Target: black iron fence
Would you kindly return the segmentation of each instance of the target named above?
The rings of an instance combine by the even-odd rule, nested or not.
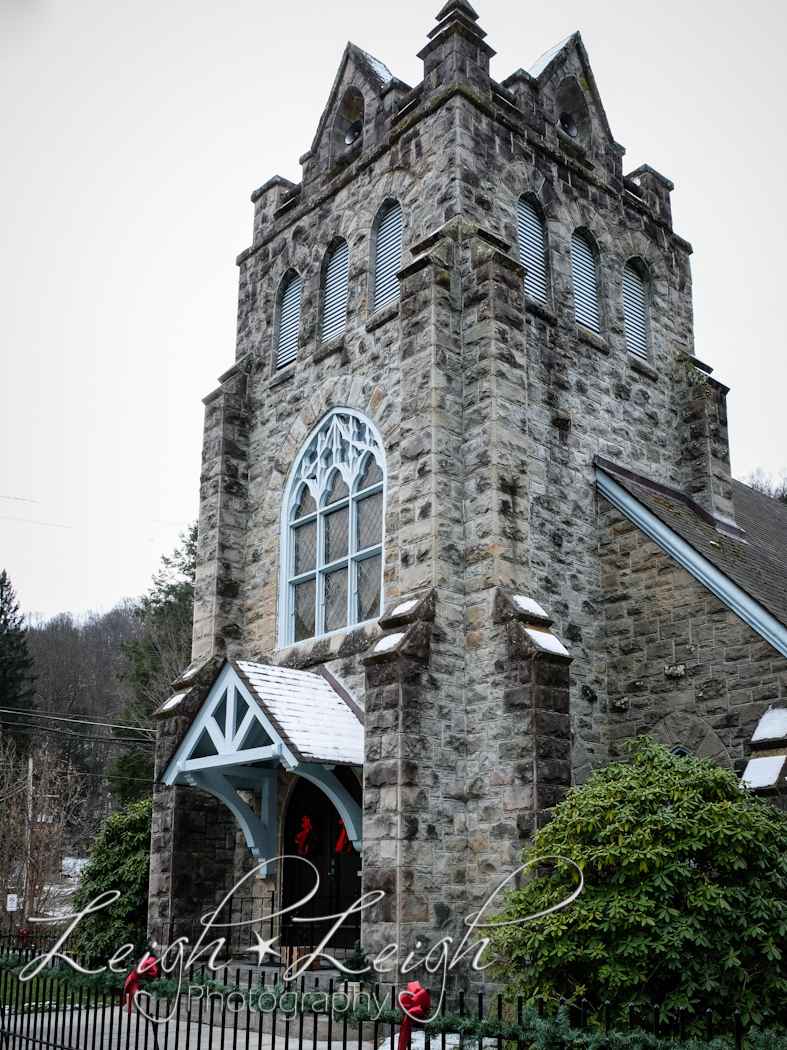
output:
[[[42,925],[38,923],[30,923],[28,928],[15,931],[11,933],[0,934],[0,956],[15,953],[23,953],[27,956],[53,948],[65,930],[65,925],[59,931],[48,925]],[[76,944],[77,936],[75,932],[68,935],[64,941],[61,949],[64,953],[72,950]]]
[[[256,941],[255,932],[265,939],[278,934],[280,944],[289,951],[282,954],[288,961],[321,943],[333,923],[321,917],[325,914],[341,914],[355,902],[355,897],[338,897],[309,902],[296,911],[277,918],[277,894],[273,891],[261,897],[242,897],[232,896],[211,928],[211,939],[225,937],[224,959],[248,955],[255,951]],[[326,952],[336,958],[343,959],[351,952],[355,943],[360,937],[360,912],[347,917],[325,947]],[[183,919],[170,921],[167,930],[167,940],[170,945],[176,938],[185,937],[195,945],[204,929],[201,919],[212,909],[205,905],[200,911]]]
[[[275,932],[276,892],[271,892],[260,897],[240,897],[232,896],[211,928],[211,940],[223,936],[226,940],[226,957],[245,954],[251,950],[255,939],[251,931],[255,930],[262,936],[273,937]],[[169,922],[166,933],[166,939],[168,944],[179,938],[187,938],[190,944],[196,944],[204,930],[201,919],[216,908],[206,905],[190,916]],[[243,926],[235,925],[242,922],[251,924]]]
[[[144,1012],[121,1006],[121,991],[76,985],[65,970],[45,969],[30,981],[21,981],[16,973],[0,969],[0,1050],[149,1050],[340,1050],[396,1050],[403,1015],[396,1008],[397,989],[392,985],[349,983],[343,979],[312,977],[282,985],[272,972],[224,968],[212,976],[203,969],[189,972],[179,1000],[154,995],[155,982],[140,1000]],[[461,993],[442,1004],[436,1031],[415,1029],[408,1038],[408,1050],[450,1050],[462,1046],[472,1050],[524,1050],[533,1043],[533,1009],[523,1022],[523,1001],[504,1004],[502,997]],[[608,1034],[615,1028],[609,1003],[596,1015],[585,1001],[562,1012],[573,1032],[546,1039],[542,1030],[539,1045],[562,1050],[581,1044],[579,1030],[592,1028]],[[666,1018],[658,1006],[642,1014],[630,1007],[627,1026],[631,1032],[642,1028],[661,1039],[685,1040],[687,1015],[684,1010]],[[726,1016],[708,1010],[703,1019],[705,1040],[722,1034],[739,1050],[743,1047],[743,1028],[739,1014],[733,1010]],[[556,1005],[539,1002],[536,1017],[548,1020]]]

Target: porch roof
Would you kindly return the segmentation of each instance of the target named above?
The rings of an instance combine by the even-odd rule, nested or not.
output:
[[[364,728],[356,714],[325,678],[311,672],[244,661],[230,661],[243,683],[277,731],[285,745],[300,762],[362,766],[364,761]]]

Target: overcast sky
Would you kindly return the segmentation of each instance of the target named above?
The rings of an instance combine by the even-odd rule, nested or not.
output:
[[[278,2],[263,0],[0,0],[0,551],[24,610],[44,615],[102,609],[145,591],[162,555],[197,515],[203,398],[233,361],[237,276],[234,258],[251,242],[251,191],[276,173],[300,181],[298,157],[308,149],[348,38],[386,63],[394,74],[414,86],[421,78],[420,51],[441,0],[366,0]],[[787,466],[783,308],[787,262],[782,177],[785,157],[784,39],[787,5],[768,0],[732,4],[709,0],[663,0],[657,5],[620,0],[478,1],[480,21],[497,53],[491,73],[501,80],[579,28],[582,33],[615,137],[627,148],[624,171],[646,162],[673,180],[674,229],[692,242],[697,353],[729,387],[733,472],[737,477],[759,466],[774,473]]]

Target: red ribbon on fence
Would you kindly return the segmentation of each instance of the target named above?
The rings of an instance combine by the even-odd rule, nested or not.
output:
[[[121,1010],[128,999],[128,1013],[130,1014],[134,997],[140,986],[141,978],[146,977],[154,978],[158,976],[157,960],[147,952],[138,962],[126,979],[121,1004]]]
[[[414,1021],[421,1020],[428,1015],[430,1007],[430,998],[427,990],[421,987],[419,981],[408,983],[407,991],[399,993],[399,1003],[406,1012],[401,1025],[397,1050],[407,1050],[408,1045]]]

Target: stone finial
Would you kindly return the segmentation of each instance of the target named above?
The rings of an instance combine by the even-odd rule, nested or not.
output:
[[[441,22],[457,9],[474,21],[478,21],[478,15],[471,5],[467,0],[448,0],[436,17],[436,21]]]
[[[429,43],[417,55],[424,60],[424,79],[428,94],[430,78],[436,81],[431,87],[439,87],[453,80],[459,80],[476,89],[484,87],[489,78],[489,59],[496,53],[484,41],[486,34],[477,23],[478,15],[467,0],[448,0],[437,16],[438,25],[428,34]]]
[[[478,15],[467,0],[449,0],[436,17],[438,24],[428,35],[429,40],[433,40],[441,34],[452,28],[463,32],[480,43],[487,35],[483,29],[477,25]],[[490,49],[491,54],[495,53]]]

